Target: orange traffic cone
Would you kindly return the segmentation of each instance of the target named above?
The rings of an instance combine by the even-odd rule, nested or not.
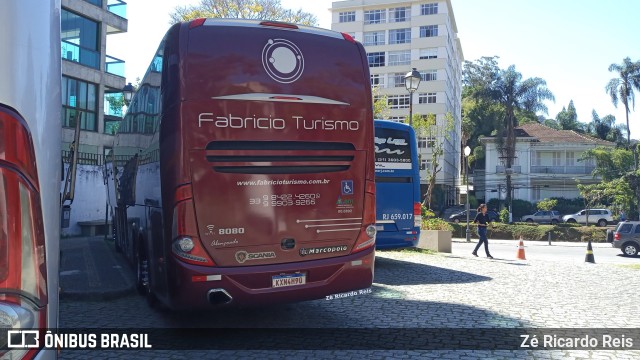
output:
[[[520,241],[519,244],[516,258],[520,260],[526,260],[525,254],[524,245],[522,237],[520,237]]]
[[[585,260],[585,262],[591,263],[595,263],[592,246],[591,240],[589,240],[588,243],[586,255]]]

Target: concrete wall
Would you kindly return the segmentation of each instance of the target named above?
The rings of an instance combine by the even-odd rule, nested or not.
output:
[[[70,228],[63,228],[61,234],[65,236],[81,235],[81,230],[76,222],[82,221],[105,220],[106,192],[106,187],[103,180],[103,167],[95,165],[78,165],[77,169],[74,201],[71,205]],[[65,164],[64,175],[68,170],[68,164]],[[61,192],[63,191],[64,181],[61,186]]]

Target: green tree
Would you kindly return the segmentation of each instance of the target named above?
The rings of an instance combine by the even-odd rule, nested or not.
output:
[[[584,201],[585,209],[589,209],[591,208],[602,200],[607,197],[608,193],[608,187],[603,183],[597,183],[595,184],[578,184],[577,186],[581,196]],[[586,217],[586,224],[589,225],[589,213],[587,210]]]
[[[584,130],[581,124],[578,120],[577,115],[576,109],[574,105],[573,100],[571,100],[567,108],[563,107],[561,111],[557,114],[556,119],[562,130],[573,130],[583,132]]]
[[[546,199],[539,201],[537,204],[537,208],[538,210],[547,211],[553,210],[557,205],[558,202],[557,199]]]
[[[390,111],[389,106],[388,99],[387,95],[381,95],[378,86],[372,87],[372,94],[374,103],[373,106],[373,113],[374,119],[385,119],[389,117]]]
[[[281,21],[312,26],[317,26],[317,19],[315,15],[305,12],[300,9],[296,11],[283,8],[280,0],[202,0],[196,5],[178,6],[174,9],[174,13],[170,14],[171,22],[173,24],[198,18],[234,18],[266,20]]]
[[[623,135],[624,129],[620,126],[615,124],[616,118],[612,115],[607,115],[601,119],[595,110],[592,110],[592,120],[587,126],[587,132],[591,135],[600,139],[609,141],[614,142],[618,144],[624,141]]]
[[[453,129],[454,123],[454,118],[450,112],[445,115],[445,121],[444,125],[438,125],[435,114],[429,114],[425,116],[417,114],[413,114],[413,118],[412,125],[416,133],[416,136],[435,140],[433,144],[431,155],[431,168],[427,169],[427,179],[428,187],[424,202],[425,206],[431,210],[432,199],[436,183],[437,175],[442,169],[440,165],[440,159],[444,152],[444,139],[450,139],[450,135]],[[408,123],[408,116],[404,123]]]
[[[629,103],[630,101],[633,109],[635,102],[635,91],[640,91],[640,61],[636,62],[632,62],[629,57],[624,59],[622,64],[613,63],[608,67],[609,72],[616,72],[618,76],[610,80],[606,86],[605,89],[611,98],[612,102],[616,108],[620,100],[625,108],[627,131],[627,143],[630,147],[630,138],[629,115],[630,110]]]
[[[514,129],[518,125],[517,120],[516,113],[521,112],[529,112],[533,113],[540,112],[547,113],[547,108],[543,101],[550,100],[555,100],[552,92],[548,89],[544,80],[536,77],[523,80],[522,74],[516,71],[515,65],[511,65],[505,70],[501,70],[498,76],[481,95],[498,103],[504,108],[504,113],[502,118],[500,130],[498,133],[498,143],[501,148],[502,155],[505,159],[505,168],[511,168],[515,159],[515,133]],[[512,189],[511,174],[506,174],[507,203],[510,203],[512,195]]]
[[[593,160],[595,163],[595,167],[592,173],[593,177],[600,177],[603,182],[608,182],[622,177],[629,172],[633,170],[633,153],[629,150],[620,148],[612,149],[608,147],[598,147],[584,152],[581,159],[584,160]]]
[[[558,122],[556,120],[552,119],[545,119],[542,124],[550,128],[558,130],[562,130],[562,128]]]

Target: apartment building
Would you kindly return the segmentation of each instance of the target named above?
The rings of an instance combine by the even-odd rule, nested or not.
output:
[[[348,33],[362,43],[366,50],[370,68],[372,86],[378,87],[380,95],[386,95],[390,106],[389,120],[402,121],[409,116],[411,97],[405,86],[404,76],[415,67],[422,79],[417,91],[412,96],[412,114],[435,114],[437,127],[429,137],[418,139],[421,156],[421,190],[424,195],[427,188],[427,169],[431,168],[432,149],[435,143],[443,144],[444,155],[439,160],[441,170],[437,175],[436,185],[442,190],[438,206],[443,208],[457,203],[457,189],[460,184],[461,85],[463,56],[452,6],[450,0],[417,0],[403,1],[381,0],[349,0],[332,2],[332,30]],[[446,116],[449,112],[453,119],[452,130],[447,130]]]
[[[99,165],[101,155],[110,149],[114,127],[121,118],[121,107],[109,105],[116,104],[125,85],[124,68],[124,61],[105,54],[110,35],[126,32],[128,24],[126,16],[126,3],[121,0],[62,0],[61,21],[62,92],[63,118],[63,154],[68,150],[73,138],[76,120],[80,119],[81,134],[79,152],[86,154],[94,154],[95,165]]]

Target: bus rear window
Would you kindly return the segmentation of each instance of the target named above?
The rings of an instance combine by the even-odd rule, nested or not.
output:
[[[388,163],[389,167],[387,168],[410,168],[412,151],[411,150],[409,134],[407,131],[395,130],[396,129],[375,128],[375,163]]]

